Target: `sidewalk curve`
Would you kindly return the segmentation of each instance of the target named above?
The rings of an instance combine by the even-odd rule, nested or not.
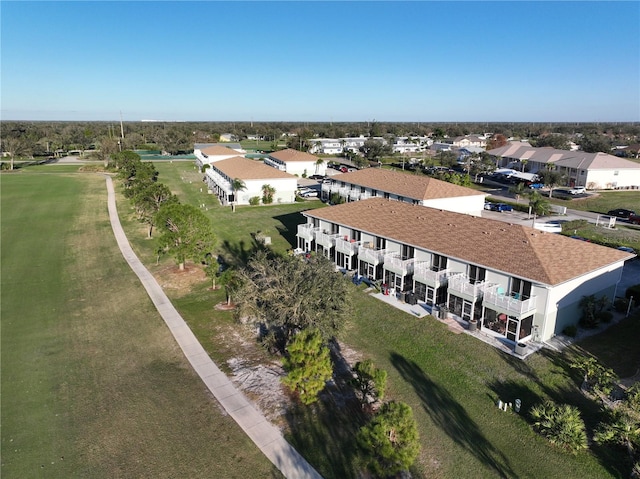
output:
[[[111,176],[106,176],[108,196],[108,212],[113,231],[119,247],[124,257],[145,288],[149,296],[190,363],[205,384],[226,411],[273,464],[289,479],[322,479],[318,473],[284,438],[278,429],[270,423],[266,419],[233,384],[213,362],[152,275],[141,262],[132,249],[123,230],[117,213],[114,188]]]

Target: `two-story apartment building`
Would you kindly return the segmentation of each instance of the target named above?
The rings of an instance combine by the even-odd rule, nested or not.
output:
[[[194,154],[196,157],[196,167],[201,168],[205,165],[210,165],[214,162],[235,157],[240,156],[240,152],[226,146],[221,146],[217,144],[207,144],[203,145],[197,145],[194,148]]]
[[[264,185],[268,185],[276,190],[273,196],[274,203],[291,203],[295,201],[295,194],[297,187],[297,178],[285,172],[269,167],[258,161],[237,156],[212,163],[210,168],[206,170],[204,179],[210,191],[216,194],[223,205],[234,203],[238,205],[249,205],[251,197],[262,197],[263,193],[262,189]],[[236,178],[244,182],[244,189],[234,192],[233,183]]]
[[[566,326],[577,323],[581,314],[578,304],[583,296],[592,295],[614,298],[624,263],[636,255],[555,234],[542,232],[529,227],[380,198],[373,198],[304,212],[307,222],[298,226],[297,246],[307,252],[314,251],[327,257],[340,268],[353,271],[372,280],[383,282],[398,291],[414,293],[425,306],[446,305],[452,313],[467,321],[474,319],[486,333],[512,341],[546,340],[561,332]]]
[[[418,175],[380,168],[368,168],[352,172],[335,175],[325,181],[322,185],[321,193],[324,200],[330,199],[333,194],[338,194],[348,202],[377,197],[401,201],[413,204],[480,216],[483,210],[486,194],[470,188],[463,187],[422,175]]]
[[[617,156],[605,153],[588,153],[580,150],[574,151],[561,150],[552,148],[536,148],[525,142],[512,142],[502,147],[490,150],[486,152],[497,158],[497,166],[510,167],[521,169],[525,167],[530,173],[536,173],[551,165],[566,176],[568,186],[583,186],[588,189],[619,189],[640,188],[640,164]]]
[[[267,158],[264,159],[264,163],[267,165],[290,174],[301,176],[322,175],[326,174],[327,163],[322,159],[311,154],[293,149],[285,149],[270,153]]]

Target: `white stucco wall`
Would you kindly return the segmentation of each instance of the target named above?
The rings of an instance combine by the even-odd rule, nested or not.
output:
[[[473,196],[446,198],[427,200],[423,201],[423,206],[454,212],[472,215],[475,216],[481,216],[484,206],[485,200],[485,196],[481,195],[475,195]]]
[[[586,184],[587,188],[591,188],[591,184],[595,184],[595,189],[606,189],[618,187],[632,187],[630,186],[640,187],[640,168],[636,169],[602,170],[591,170],[587,172]],[[616,170],[619,174],[615,174]]]
[[[247,189],[237,192],[237,204],[242,205],[248,205],[250,198],[255,196],[262,197],[262,186],[268,184],[277,190],[274,194],[273,204],[282,203],[293,203],[295,200],[295,194],[297,187],[297,180],[294,178],[272,179],[247,180],[243,180]]]
[[[320,165],[317,166],[317,173],[316,172],[316,166],[315,161],[293,161],[289,162],[286,162],[286,172],[290,174],[297,175],[300,177],[306,172],[307,177],[315,174],[322,175],[326,175],[326,170],[327,162],[325,161]]]

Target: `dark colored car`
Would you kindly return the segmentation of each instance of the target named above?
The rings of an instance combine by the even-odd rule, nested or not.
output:
[[[638,225],[640,225],[640,215],[631,214],[627,219],[630,223]]]
[[[490,208],[492,212],[493,211],[503,212],[506,211],[511,212],[513,208],[510,205],[501,203],[496,203],[498,204],[491,204]]]
[[[626,219],[633,215],[634,217],[635,215],[635,211],[620,208],[618,209],[611,210],[607,212],[607,215]]]

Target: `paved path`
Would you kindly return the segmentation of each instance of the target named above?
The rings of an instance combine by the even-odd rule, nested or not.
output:
[[[108,212],[114,234],[122,254],[145,288],[149,296],[190,363],[202,380],[226,411],[238,424],[267,457],[287,478],[296,479],[302,478],[321,479],[321,477],[312,467],[283,437],[279,430],[270,423],[265,418],[215,365],[197,339],[149,271],[145,268],[131,248],[118,217],[114,189],[111,177],[106,176],[108,195]]]

